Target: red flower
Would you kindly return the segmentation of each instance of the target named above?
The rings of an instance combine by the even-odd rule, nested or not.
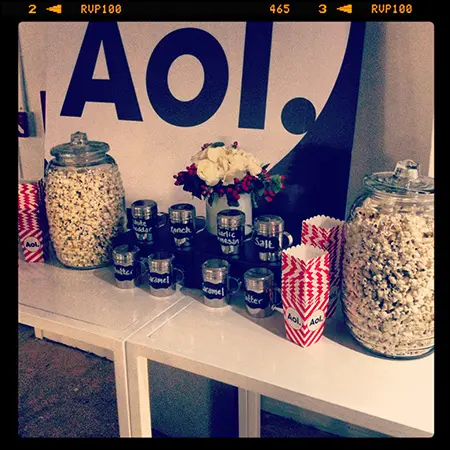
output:
[[[272,202],[272,198],[270,197],[265,197],[266,201],[271,202]]]
[[[287,178],[283,175],[281,175],[280,178],[281,180],[285,180]]]

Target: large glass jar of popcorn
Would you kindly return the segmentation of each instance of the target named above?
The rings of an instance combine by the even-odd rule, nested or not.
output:
[[[125,212],[124,190],[120,173],[117,165],[113,158],[107,154],[109,146],[106,142],[88,141],[86,133],[77,132],[72,134],[70,143],[65,143],[51,148],[53,158],[47,166],[45,176],[45,202],[51,240],[58,260],[67,267],[79,269],[91,269],[110,264],[113,241],[124,228]]]
[[[394,172],[378,172],[364,178],[365,193],[354,203],[345,227],[346,237],[342,271],[343,275],[342,302],[345,321],[351,333],[359,343],[376,354],[394,358],[410,359],[426,355],[434,350],[434,179],[420,175],[418,164],[410,160],[398,162]]]

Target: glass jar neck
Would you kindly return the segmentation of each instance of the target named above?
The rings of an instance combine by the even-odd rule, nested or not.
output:
[[[61,166],[74,166],[78,167],[95,165],[100,163],[107,162],[110,158],[105,151],[100,151],[96,152],[84,152],[74,153],[58,154],[54,159],[55,164]]]
[[[417,204],[428,205],[434,203],[434,195],[428,195],[420,194],[412,195],[414,194],[407,195],[403,195],[385,192],[374,189],[368,189],[369,195],[374,199],[384,202],[386,201],[404,204]]]

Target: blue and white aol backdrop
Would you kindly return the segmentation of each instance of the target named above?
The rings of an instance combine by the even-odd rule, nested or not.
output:
[[[302,220],[318,213],[344,219],[364,36],[364,24],[337,22],[310,23],[304,22],[213,22],[155,22],[60,22],[47,27],[47,108],[45,148],[47,160],[53,146],[69,141],[70,135],[77,131],[86,132],[90,140],[105,141],[111,146],[110,154],[118,163],[123,178],[127,206],[139,199],[157,200],[159,210],[164,211],[175,202],[191,202],[196,205],[198,214],[204,213],[204,204],[173,184],[173,175],[188,166],[191,157],[206,142],[222,141],[228,144],[238,140],[239,146],[270,165],[270,172],[286,174],[286,189],[256,213],[275,212],[285,217],[287,230],[299,234]]]

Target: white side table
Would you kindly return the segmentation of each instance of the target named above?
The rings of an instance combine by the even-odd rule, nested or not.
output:
[[[131,435],[125,345],[126,339],[145,325],[155,319],[162,325],[171,315],[191,301],[178,291],[170,298],[157,298],[150,295],[147,287],[137,287],[131,290],[123,290],[115,287],[112,268],[108,267],[94,270],[71,270],[58,265],[35,263],[29,263],[19,260],[18,274],[19,278],[18,294],[19,302],[19,319],[20,323],[113,351],[120,434],[124,438]]]
[[[147,365],[149,359],[239,387],[240,436],[260,436],[259,419],[259,398],[260,394],[384,434],[397,437],[431,437],[434,432],[434,354],[415,360],[391,360],[370,355],[353,340],[346,329],[339,310],[330,321],[320,342],[304,349],[285,339],[284,319],[278,312],[266,319],[251,319],[245,311],[242,296],[230,306],[220,309],[212,309],[203,305],[198,291],[191,291],[192,302],[159,328],[151,323],[134,334],[126,341],[132,436],[151,436],[148,374]]]

